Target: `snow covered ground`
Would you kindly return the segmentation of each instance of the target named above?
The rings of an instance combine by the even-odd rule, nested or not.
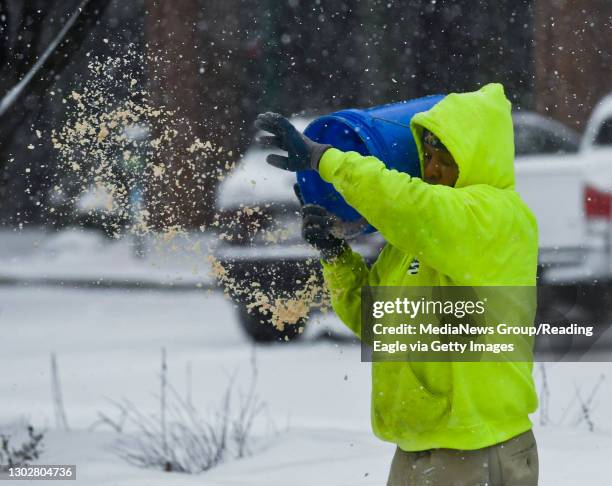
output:
[[[369,424],[369,364],[360,362],[360,348],[332,315],[321,317],[309,327],[302,342],[255,347],[258,372],[257,390],[279,432],[267,437],[267,446],[248,458],[229,461],[206,473],[194,476],[140,469],[122,462],[114,448],[118,435],[110,427],[96,423],[100,411],[112,415],[115,411],[109,400],[129,399],[145,412],[157,412],[161,347],[166,347],[169,380],[179,391],[188,390],[187,368],[191,369],[193,403],[206,410],[218,403],[233,372],[240,387],[248,385],[253,347],[241,332],[231,304],[220,292],[107,289],[75,289],[0,285],[0,426],[25,418],[34,425],[47,428],[42,464],[77,464],[77,483],[89,485],[155,486],[164,484],[245,485],[379,485],[385,482],[394,447],[372,436]],[[539,411],[533,418],[539,445],[542,486],[610,485],[608,462],[612,454],[612,418],[609,413],[612,403],[612,363],[559,363],[546,365],[549,425],[541,426]],[[56,353],[69,431],[56,429],[51,391],[50,353]],[[588,408],[595,431],[590,432],[580,410],[576,387],[586,402],[603,374],[603,378]],[[36,267],[21,245],[11,250],[34,275]],[[346,338],[335,341],[324,338],[322,331],[331,328]],[[540,390],[542,382],[541,366],[536,364],[535,373]],[[142,262],[127,261],[122,267],[142,268]],[[7,246],[3,247],[0,263],[9,261]],[[106,272],[115,261],[110,257]],[[61,252],[68,259],[70,252]]]
[[[192,363],[193,401],[205,408],[217,403],[231,373],[236,371],[243,383],[248,379],[252,347],[238,329],[231,304],[218,293],[95,290],[29,289],[1,288],[0,293],[0,330],[2,337],[0,388],[4,399],[0,401],[0,424],[26,417],[35,425],[48,427],[43,462],[78,464],[78,481],[90,485],[168,484],[168,473],[142,470],[126,464],[112,452],[117,435],[104,425],[91,428],[99,411],[114,413],[107,399],[118,400],[125,396],[148,412],[157,410],[158,402],[154,395],[159,385],[160,348],[167,347],[170,382],[179,389],[186,386],[186,366]],[[266,449],[248,458],[229,462],[201,476],[172,475],[172,484],[242,485],[383,484],[393,447],[374,438],[369,431],[369,365],[360,362],[359,346],[349,341],[337,343],[322,339],[319,334],[324,325],[337,326],[333,318],[327,318],[325,323],[314,323],[302,343],[257,347],[258,393],[266,402],[280,431]],[[612,421],[608,412],[612,399],[610,363],[547,364],[550,395],[549,414],[552,422],[562,422],[560,426],[536,427],[541,459],[543,485],[607,485],[607,458],[612,452]],[[56,352],[70,432],[55,431],[50,386],[50,352]],[[593,402],[592,419],[596,431],[589,432],[584,421],[575,425],[579,412],[573,384],[580,386],[585,400],[602,374],[607,375]]]
[[[187,238],[180,235],[148,237],[145,242],[147,249],[145,259],[134,258],[134,241],[129,237],[114,241],[104,237],[99,230],[66,229],[59,232],[46,232],[34,229],[21,231],[0,230],[0,281],[10,282],[14,281],[37,284],[64,282],[69,286],[74,283],[80,285],[98,284],[102,286],[111,285],[178,286],[182,287],[209,286],[212,282],[206,257],[210,245],[214,243],[214,239],[205,234],[189,234]]]

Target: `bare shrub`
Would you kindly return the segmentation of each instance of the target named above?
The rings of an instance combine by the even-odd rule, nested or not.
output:
[[[51,353],[51,389],[56,423],[56,427],[61,430],[69,430],[67,418],[63,401],[62,391],[57,361],[55,353]]]
[[[112,419],[102,413],[97,424],[105,424],[124,434],[117,440],[116,451],[126,462],[140,467],[194,474],[209,470],[225,460],[244,457],[251,454],[257,441],[252,432],[254,421],[266,408],[265,403],[261,401],[256,392],[257,368],[254,356],[251,360],[251,379],[248,391],[235,390],[235,376],[230,377],[228,384],[217,405],[205,415],[200,414],[191,402],[190,390],[183,398],[168,381],[166,355],[162,349],[159,402],[159,413],[145,414],[132,402],[126,399],[114,404],[119,412],[119,419]]]
[[[29,461],[37,460],[43,452],[43,444],[44,432],[37,432],[33,426],[25,422],[21,422],[17,424],[0,431],[0,465],[10,467],[28,465]],[[14,446],[15,442],[22,443],[18,446]]]
[[[539,396],[540,400],[540,409],[539,413],[540,419],[540,425],[544,426],[548,424],[550,420],[549,417],[550,390],[548,382],[546,366],[545,363],[540,363],[539,369],[541,373],[542,380],[542,384],[541,389]]]
[[[591,433],[596,428],[593,419],[593,412],[595,408],[593,403],[599,389],[606,376],[602,374],[594,386],[589,395],[586,399],[583,399],[580,388],[575,384],[575,390],[578,406],[578,410],[574,420],[573,425],[577,426],[584,422]]]
[[[124,427],[128,416],[128,412],[124,406],[120,403],[110,400],[110,402],[116,409],[118,414],[117,418],[112,418],[109,414],[102,412],[98,411],[98,418],[88,429],[93,430],[101,425],[105,425],[109,427],[118,433],[122,433]]]
[[[549,406],[551,402],[551,390],[548,381],[545,363],[540,363],[540,369],[542,380],[539,396],[540,400],[540,425],[556,425],[569,424],[576,427],[584,423],[590,432],[594,432],[595,424],[593,417],[593,413],[596,408],[596,404],[595,400],[602,384],[605,379],[605,375],[601,374],[586,398],[583,398],[582,388],[578,384],[574,382],[574,392],[563,412],[558,420],[554,421],[550,418]],[[573,418],[570,422],[568,418],[573,412]]]
[[[260,402],[256,393],[257,371],[258,371],[254,352],[251,356],[251,371],[252,375],[249,388],[246,394],[239,393],[239,397],[238,412],[231,424],[232,429],[231,432],[234,443],[236,447],[236,456],[240,458],[251,454],[250,445],[251,430],[256,416],[264,410],[265,404]]]

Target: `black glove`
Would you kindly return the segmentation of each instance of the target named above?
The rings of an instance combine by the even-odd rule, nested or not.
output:
[[[323,260],[328,261],[337,257],[349,247],[346,241],[333,235],[331,231],[334,224],[335,218],[324,207],[312,204],[308,204],[301,207],[302,217],[302,237],[310,244],[320,251]]]
[[[258,116],[255,122],[255,128],[272,133],[274,135],[260,137],[259,142],[268,146],[274,146],[288,152],[288,156],[282,156],[274,154],[268,155],[266,160],[271,165],[286,170],[294,172],[309,169],[318,170],[319,161],[323,154],[332,145],[320,144],[313,141],[301,133],[285,118],[281,115],[276,113],[267,112]]]

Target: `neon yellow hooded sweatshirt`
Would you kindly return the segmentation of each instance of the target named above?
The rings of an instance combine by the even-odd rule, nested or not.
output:
[[[332,262],[323,262],[324,278],[331,292],[333,308],[346,325],[360,336],[360,290],[362,286],[535,286],[537,259],[537,226],[535,218],[514,189],[514,148],[511,106],[500,84],[488,84],[476,92],[450,94],[431,109],[413,116],[411,128],[423,167],[421,136],[424,127],[437,135],[453,156],[460,170],[455,187],[428,184],[419,178],[387,168],[375,157],[329,149],[323,155],[319,168],[321,177],[334,185],[347,202],[380,231],[387,243],[374,265],[369,269],[360,255],[349,249]],[[530,429],[532,425],[528,415],[537,409],[537,400],[532,375],[532,362],[374,362],[372,366],[371,416],[374,433],[381,439],[395,443],[403,450],[416,451],[434,448],[477,449],[504,441]],[[418,271],[414,274],[415,258],[418,262]]]

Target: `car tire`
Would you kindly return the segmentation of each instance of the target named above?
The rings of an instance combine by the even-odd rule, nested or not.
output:
[[[576,360],[581,359],[584,354],[591,349],[599,338],[609,327],[609,312],[611,297],[609,285],[587,285],[575,284],[573,285],[552,285],[540,287],[538,311],[536,317],[536,325],[542,322],[547,322],[559,327],[569,326],[573,323],[580,325],[593,325],[595,334],[591,337],[585,337],[578,335],[559,335],[554,337],[536,336],[536,350],[546,350],[553,353],[549,358],[555,361],[562,358]]]
[[[270,316],[262,314],[258,309],[247,310],[246,306],[242,305],[238,305],[238,316],[239,322],[242,328],[253,341],[259,343],[265,343],[294,341],[300,338],[303,330],[306,323],[306,319],[302,319],[295,324],[286,325],[282,331],[279,330],[270,323]]]

